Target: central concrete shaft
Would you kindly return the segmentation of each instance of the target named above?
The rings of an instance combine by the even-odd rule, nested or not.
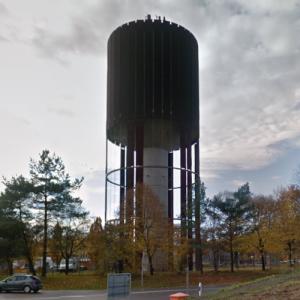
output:
[[[167,216],[168,200],[168,151],[164,149],[160,148],[144,148],[144,179],[143,177],[144,184],[148,186],[152,191],[154,195],[158,197],[159,200],[163,207],[164,214]],[[163,168],[151,168],[146,166],[160,166]]]

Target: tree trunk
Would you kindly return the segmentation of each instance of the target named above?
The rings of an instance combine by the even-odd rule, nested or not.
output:
[[[47,271],[47,252],[48,234],[48,213],[47,200],[47,196],[45,196],[44,199],[44,228],[43,247],[43,258],[42,273],[42,277],[46,277]]]
[[[66,262],[65,267],[65,275],[68,275],[69,271],[69,257],[67,256],[66,255],[65,264]]]
[[[12,258],[7,258],[6,260],[7,264],[8,272],[9,275],[13,275],[13,263],[11,259]]]
[[[293,266],[292,259],[292,244],[293,243],[289,242],[286,244],[288,245],[288,249],[289,253],[288,252],[289,260],[289,264],[291,268]]]
[[[36,275],[36,272],[34,266],[33,260],[31,255],[29,254],[28,253],[27,258],[28,262],[29,270],[32,275]]]
[[[219,251],[215,249],[214,251],[213,249],[213,259],[214,271],[217,272],[218,272],[219,264]]]
[[[197,245],[195,253],[196,255],[196,261],[195,263],[196,271],[200,271],[201,274],[203,274],[203,255],[202,248],[201,231],[201,227],[200,229],[199,227],[197,234],[196,232],[197,236],[196,239]],[[200,223],[199,226],[200,227]]]
[[[150,275],[153,276],[154,275],[154,271],[152,259],[152,256],[148,254],[149,265],[150,269]]]
[[[240,268],[239,267],[239,252],[235,251],[234,252],[234,260],[236,269]]]
[[[232,238],[230,238],[230,258],[231,268],[231,272],[234,272],[234,258],[233,243]]]
[[[23,232],[23,236],[25,248],[26,256],[28,262],[29,270],[31,274],[36,275],[36,271],[35,270],[31,251],[29,247],[27,237],[25,232]]]
[[[261,259],[262,267],[262,271],[265,271],[266,270],[265,261],[265,255],[264,251],[261,251]]]
[[[201,235],[200,237],[200,243],[199,256],[200,272],[202,274],[204,273],[203,268],[203,255],[202,248]]]
[[[119,260],[118,261],[118,272],[121,273],[124,271],[124,263],[122,259],[121,259]]]

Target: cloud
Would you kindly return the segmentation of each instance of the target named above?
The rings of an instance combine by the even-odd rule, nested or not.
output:
[[[6,42],[9,40],[7,38],[1,35],[0,36],[0,42]]]
[[[83,205],[91,212],[92,216],[100,216],[103,218],[104,214],[105,202],[105,170],[89,170],[83,174],[84,178],[83,184],[78,194],[83,200]],[[82,174],[79,175],[82,176]]]
[[[300,73],[299,53],[300,45],[299,41],[296,37],[299,33],[299,6],[291,5],[286,5],[283,10],[273,7],[274,2],[269,2],[270,6],[262,5],[250,6],[242,2],[244,7],[245,14],[228,14],[215,12],[220,16],[209,30],[210,34],[198,35],[208,54],[204,69],[200,73],[201,112],[202,160],[204,166],[216,171],[230,169],[259,169],[272,163],[283,153],[284,149],[274,146],[283,141],[297,139],[300,127],[300,122],[294,107],[296,103],[296,98]]]
[[[190,30],[196,36],[199,45],[201,137],[201,176],[212,179],[220,177],[227,170],[257,170],[272,164],[286,151],[286,147],[300,147],[299,139],[300,125],[299,111],[300,45],[300,1],[257,0],[249,1],[236,0],[220,1],[216,0],[204,1],[188,0],[184,2],[180,0],[161,0],[157,1],[131,0],[100,0],[102,1],[76,2],[77,9],[66,15],[63,26],[54,26],[50,18],[48,22],[33,22],[32,35],[28,35],[33,46],[46,58],[65,63],[74,58],[79,59],[87,56],[105,58],[107,40],[111,32],[118,26],[127,21],[144,18],[147,13],[164,16],[168,19],[181,24]],[[70,116],[70,112],[62,110],[58,114]]]
[[[215,172],[215,171],[210,169],[206,169],[200,168],[201,178],[203,180],[206,182],[212,180],[220,178],[220,175],[216,173]]]
[[[7,20],[10,15],[10,14],[7,8],[4,4],[0,2],[0,42],[7,42],[10,40],[9,37],[11,35],[12,27],[7,25]]]
[[[9,14],[8,10],[4,4],[0,2],[0,16],[5,16]]]
[[[123,2],[125,1],[115,0],[111,1],[106,0],[100,1],[90,7],[84,7],[81,15],[71,16],[69,20],[70,26],[69,31],[61,32],[50,31],[47,27],[43,27],[43,25],[35,26],[35,33],[32,42],[42,54],[49,58],[64,59],[67,54],[94,55],[103,55],[106,50],[106,44],[110,33],[115,27],[119,26],[118,19],[124,12],[124,7],[128,7]]]
[[[62,117],[66,117],[70,118],[74,117],[75,114],[70,109],[56,108],[49,108],[48,111],[52,113],[56,114]]]
[[[232,180],[232,183],[234,187],[239,187],[245,184],[247,181],[238,179],[234,179],[236,180]]]

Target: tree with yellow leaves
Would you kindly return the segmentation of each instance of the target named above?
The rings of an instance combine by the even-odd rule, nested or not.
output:
[[[299,231],[300,221],[300,189],[295,186],[289,186],[289,187],[280,191],[277,202],[277,206],[275,218],[276,222],[275,224],[276,228],[275,228],[278,235],[278,242],[280,242],[284,245],[287,252],[290,266],[294,265],[293,255],[296,249],[297,242],[300,242],[300,235]]]
[[[135,219],[135,238],[136,250],[141,253],[145,252],[147,256],[151,275],[154,275],[154,265],[153,260],[155,255],[159,252],[163,255],[160,257],[167,256],[168,248],[169,247],[168,230],[169,223],[163,206],[158,198],[149,186],[142,184],[137,184],[135,191],[135,206],[136,210]]]
[[[100,271],[104,271],[104,267],[105,263],[104,261],[105,253],[105,233],[102,226],[102,221],[100,217],[97,217],[93,223],[91,224],[89,232],[87,237],[86,244],[87,253],[96,270],[102,272]]]
[[[239,241],[240,248],[247,251],[258,252],[261,262],[262,270],[265,271],[266,267],[266,253],[269,252],[273,252],[273,253],[278,251],[278,242],[273,242],[276,241],[276,234],[274,231],[274,217],[276,210],[276,203],[274,199],[270,196],[267,197],[262,195],[258,195],[251,199],[251,216],[250,225],[251,231],[247,234],[242,236]]]

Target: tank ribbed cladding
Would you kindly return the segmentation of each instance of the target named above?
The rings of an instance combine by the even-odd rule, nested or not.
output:
[[[199,98],[198,75],[198,46],[195,37],[186,29],[174,23],[159,19],[153,20],[148,18],[147,20],[139,20],[125,24],[117,28],[111,35],[108,42],[108,70],[107,103],[107,138],[115,144],[128,145],[128,127],[143,126],[146,138],[144,142],[146,148],[148,143],[152,146],[162,147],[169,151],[179,149],[182,144],[191,144],[199,139]]]

